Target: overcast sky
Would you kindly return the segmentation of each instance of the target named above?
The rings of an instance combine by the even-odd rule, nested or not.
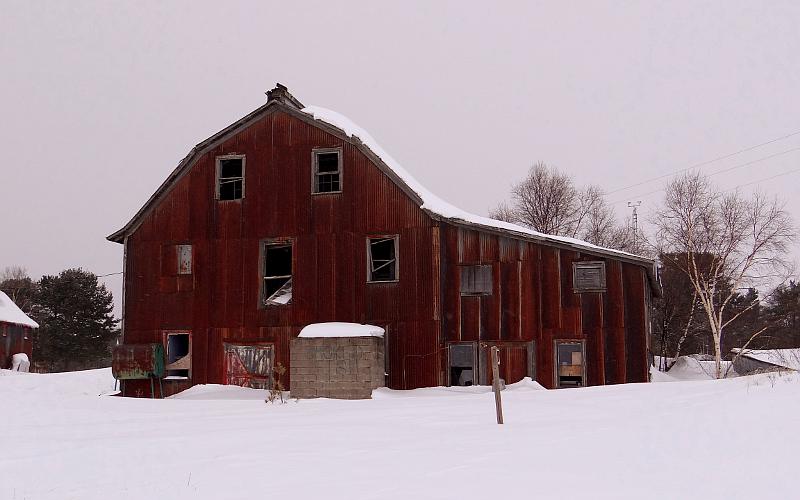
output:
[[[79,266],[101,275],[122,271],[122,247],[104,238],[124,225],[194,145],[264,103],[266,91],[281,81],[305,104],[316,104],[341,112],[366,129],[426,187],[457,206],[483,215],[506,196],[509,188],[537,159],[559,167],[583,183],[595,183],[610,191],[800,131],[800,2],[463,2],[151,2],[37,2],[0,0],[0,144],[4,153],[0,169],[0,266],[24,265],[34,278]],[[770,156],[777,156],[712,177],[726,188],[749,183],[786,198],[795,217],[800,216],[796,173],[760,181],[800,167],[800,133],[702,168],[709,173]],[[658,202],[663,179],[609,195],[623,218],[628,200],[642,200],[645,214]],[[121,276],[104,278],[119,300]]]

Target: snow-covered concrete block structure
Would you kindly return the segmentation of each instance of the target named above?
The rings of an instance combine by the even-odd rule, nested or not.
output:
[[[371,397],[372,390],[385,385],[384,330],[377,326],[346,323],[323,323],[306,326],[290,344],[290,374],[292,382],[291,397],[308,398],[322,397],[344,399],[363,399]]]

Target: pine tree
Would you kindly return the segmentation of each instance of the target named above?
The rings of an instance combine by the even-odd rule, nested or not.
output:
[[[113,316],[113,297],[103,284],[99,284],[96,275],[81,269],[68,269],[55,276],[43,276],[39,282],[39,289],[37,294],[35,318],[40,324],[34,343],[34,359],[46,365],[52,370],[71,370],[94,367],[108,359],[111,341],[118,335],[117,321]]]

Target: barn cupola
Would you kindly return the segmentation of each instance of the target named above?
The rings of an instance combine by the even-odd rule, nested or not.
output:
[[[302,103],[289,93],[288,88],[280,83],[276,83],[276,87],[266,92],[267,98],[267,103],[277,101],[294,107],[298,109],[302,109],[305,107]]]

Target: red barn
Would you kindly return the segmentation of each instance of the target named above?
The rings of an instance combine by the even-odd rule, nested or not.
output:
[[[16,354],[24,354],[30,359],[32,351],[32,331],[40,326],[24,313],[4,292],[0,291],[0,368],[8,369],[12,367],[12,356]]]
[[[235,383],[244,379],[242,359],[289,363],[289,342],[307,324],[332,321],[374,324],[386,328],[386,385],[398,389],[488,382],[487,348],[501,347],[501,375],[510,383],[529,375],[548,388],[648,381],[650,299],[658,287],[652,260],[575,240],[536,233],[523,227],[469,214],[441,201],[414,180],[367,133],[336,112],[303,105],[280,84],[268,93],[267,103],[194,147],[128,224],[107,238],[124,245],[124,344],[162,343],[167,357],[165,393],[173,393],[201,383]],[[126,394],[149,396],[149,381],[126,380]]]

